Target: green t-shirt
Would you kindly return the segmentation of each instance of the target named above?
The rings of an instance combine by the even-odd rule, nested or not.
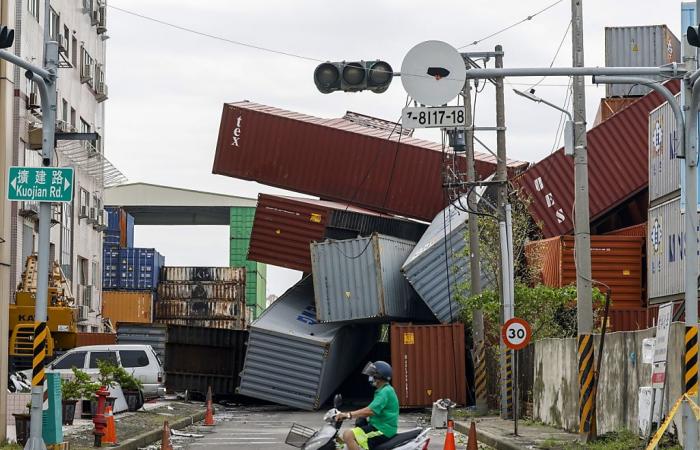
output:
[[[369,407],[372,411],[375,414],[369,418],[369,423],[384,434],[386,437],[390,438],[396,435],[398,427],[399,409],[399,402],[396,393],[391,385],[386,384],[380,388],[375,390],[373,401],[370,403]]]

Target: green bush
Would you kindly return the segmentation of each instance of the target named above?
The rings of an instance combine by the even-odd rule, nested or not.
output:
[[[114,378],[116,382],[120,385],[123,390],[132,391],[139,391],[143,389],[143,385],[141,381],[136,378],[133,374],[129,374],[123,367],[120,366],[116,368],[114,374]]]

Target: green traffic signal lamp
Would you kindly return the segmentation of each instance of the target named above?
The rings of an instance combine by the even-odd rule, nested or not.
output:
[[[12,47],[14,40],[14,30],[9,28],[5,26],[0,26],[0,49],[4,49]]]
[[[700,47],[700,26],[689,26],[687,29],[687,40],[690,45],[696,47]]]
[[[350,92],[357,92],[365,90],[370,90],[376,93],[381,93],[387,90],[393,78],[393,71],[390,65],[383,61],[360,61],[358,62],[326,62],[319,65],[314,72],[314,81],[319,91],[326,94],[337,91]]]

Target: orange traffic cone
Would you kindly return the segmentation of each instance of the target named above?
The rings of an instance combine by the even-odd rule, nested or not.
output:
[[[205,426],[214,426],[215,424],[213,417],[213,407],[212,402],[211,387],[209,387],[207,396],[206,407],[206,413],[204,423]]]
[[[448,424],[446,437],[444,445],[443,450],[456,450],[456,446],[455,441],[453,429],[454,423],[452,420],[448,420]]]
[[[173,450],[172,446],[170,441],[171,433],[168,421],[164,421],[163,428],[161,443],[161,450]]]
[[[472,421],[470,427],[468,435],[468,442],[467,449],[465,450],[478,450],[478,445],[476,431],[476,427],[475,422]]]
[[[117,443],[116,431],[115,422],[111,406],[106,406],[105,410],[106,426],[105,434],[102,438],[102,444],[111,444],[116,445]]]

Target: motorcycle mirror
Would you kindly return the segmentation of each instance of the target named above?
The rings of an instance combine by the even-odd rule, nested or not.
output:
[[[335,408],[338,409],[342,406],[342,395],[340,394],[336,394],[333,402]]]

